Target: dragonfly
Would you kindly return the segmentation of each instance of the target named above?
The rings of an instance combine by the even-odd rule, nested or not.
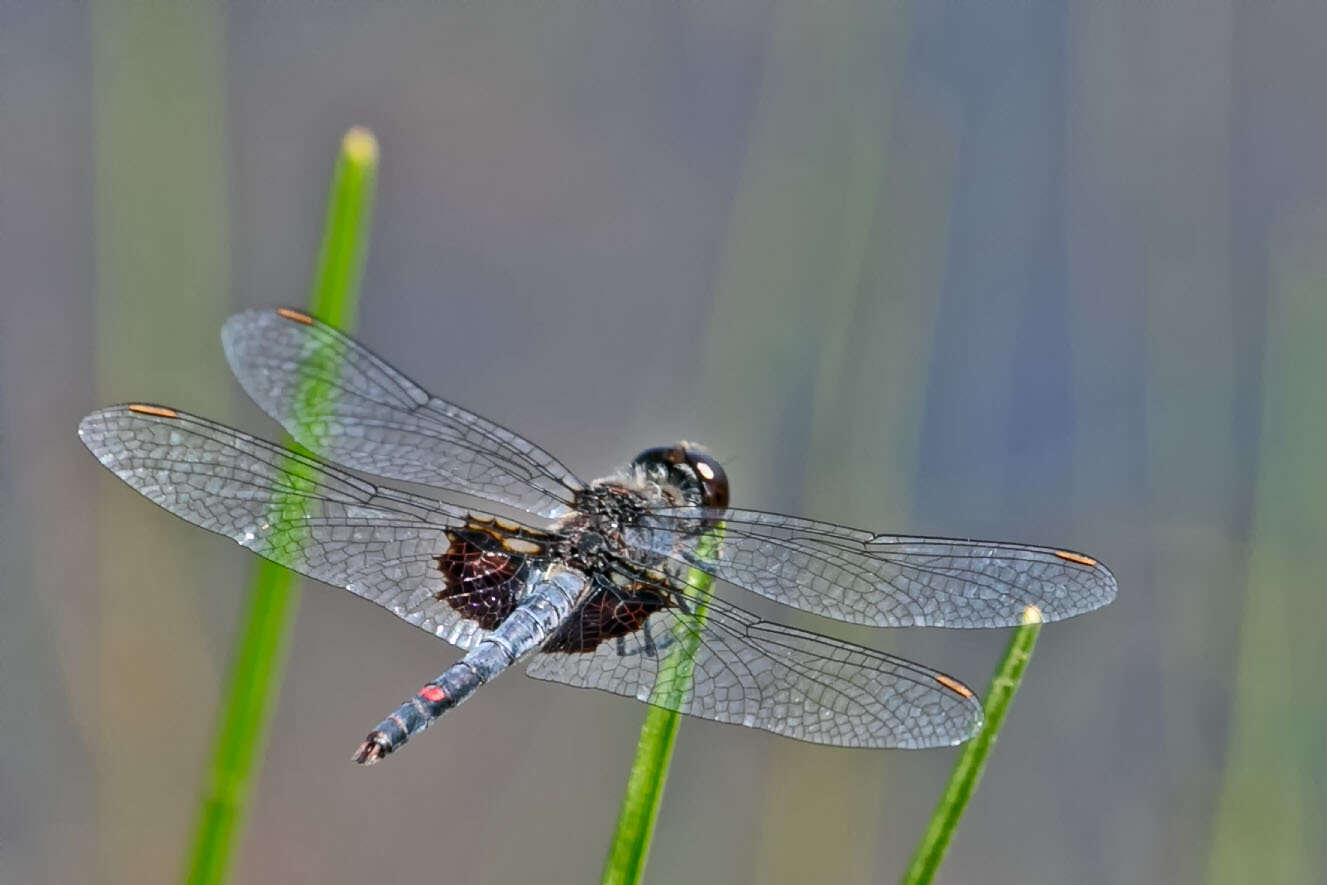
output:
[[[463,656],[376,725],[352,756],[357,763],[373,763],[388,755],[519,660],[538,679],[612,692],[695,716],[840,748],[926,748],[961,744],[980,729],[983,709],[975,692],[955,677],[900,657],[757,616],[714,593],[714,580],[814,615],[868,627],[999,628],[1072,617],[1108,604],[1118,592],[1115,576],[1095,558],[1070,550],[1014,543],[882,534],[809,519],[733,507],[723,467],[699,445],[683,442],[646,449],[614,474],[586,483],[536,444],[479,415],[433,395],[350,337],[312,316],[287,307],[235,314],[222,328],[224,354],[241,385],[311,456],[172,407],[141,402],[91,412],[79,424],[80,439],[102,464],[139,493],[170,512],[303,575],[348,590],[465,651]]]

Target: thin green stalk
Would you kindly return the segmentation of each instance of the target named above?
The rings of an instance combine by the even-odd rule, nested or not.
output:
[[[1023,625],[1015,630],[988,690],[984,704],[985,721],[977,736],[965,745],[956,763],[944,793],[936,808],[908,869],[900,881],[905,885],[925,885],[933,880],[968,802],[977,789],[986,763],[1030,659],[1042,625],[1036,608],[1028,608]]]
[[[601,885],[636,885],[643,876],[668,774],[677,733],[682,716],[677,710],[684,705],[691,688],[695,654],[708,610],[707,601],[713,578],[701,571],[691,568],[685,582],[696,590],[701,601],[694,604],[695,625],[675,631],[677,642],[662,662],[651,697],[651,704],[641,730],[636,754],[620,808],[614,834],[601,876]],[[712,530],[696,552],[703,560],[717,553],[723,532],[721,525]]]
[[[289,633],[298,602],[296,576],[286,569],[265,560],[259,564],[250,585],[246,607],[221,710],[213,758],[202,795],[195,834],[186,866],[188,883],[219,883],[225,880],[257,767],[256,763],[274,701],[279,691]],[[368,237],[377,164],[377,143],[369,131],[353,127],[344,138],[332,181],[319,259],[309,301],[311,312],[333,325],[345,328],[354,326],[360,281]]]

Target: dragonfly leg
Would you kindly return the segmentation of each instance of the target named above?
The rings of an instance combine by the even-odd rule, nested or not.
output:
[[[647,619],[642,625],[642,636],[645,655],[650,658],[657,658],[658,649],[652,634],[650,624]]]

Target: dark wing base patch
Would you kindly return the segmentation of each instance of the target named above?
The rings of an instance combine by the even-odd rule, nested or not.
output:
[[[483,630],[493,630],[507,619],[515,609],[528,585],[530,570],[529,554],[543,552],[540,547],[529,540],[506,538],[499,532],[472,520],[466,528],[449,531],[450,546],[444,554],[434,557],[444,580],[444,586],[435,597],[445,602],[464,619],[476,622]],[[511,545],[523,545],[523,552],[514,552]]]
[[[637,582],[623,588],[602,580],[594,588],[548,638],[542,648],[544,652],[580,653],[593,651],[604,641],[629,635],[643,628],[650,615],[668,607],[668,598],[664,591],[647,584]]]

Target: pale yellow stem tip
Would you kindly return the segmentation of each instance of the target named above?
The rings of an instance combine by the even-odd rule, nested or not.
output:
[[[360,165],[367,165],[376,164],[378,156],[378,143],[371,131],[364,127],[354,126],[349,129],[343,138],[342,147],[343,153],[350,161]]]

